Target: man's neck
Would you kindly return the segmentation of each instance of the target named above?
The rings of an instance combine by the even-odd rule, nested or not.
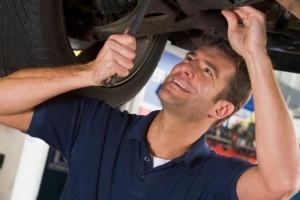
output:
[[[147,135],[147,139],[151,154],[157,157],[165,159],[173,159],[182,155],[188,151],[193,145],[204,133],[209,127],[205,119],[195,122],[187,121],[183,118],[179,116],[177,117],[168,113],[161,111],[156,117],[151,124]]]

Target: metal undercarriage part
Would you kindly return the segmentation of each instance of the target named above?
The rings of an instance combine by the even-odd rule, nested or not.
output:
[[[115,13],[119,13],[125,11],[134,7],[137,5],[137,0],[92,0],[92,3],[97,10],[100,11],[105,14]]]
[[[206,0],[156,0],[151,3],[148,10],[135,37],[142,37],[152,35],[169,34],[169,39],[173,45],[188,50],[193,50],[200,46],[205,45],[216,38],[227,38],[227,24],[220,12],[221,9],[232,9],[239,6],[250,5],[265,13],[267,20],[268,42],[268,49],[275,53],[283,53],[300,56],[300,21],[297,17],[297,12],[291,12],[296,9],[290,9],[291,5],[286,5],[287,0],[250,0],[220,0],[216,1]],[[85,41],[104,41],[110,35],[114,33],[122,33],[126,27],[130,25],[135,15],[137,6],[144,0],[86,0],[86,2],[92,2],[92,5],[86,6],[83,10],[82,1],[71,0],[76,9],[69,9],[73,13],[68,13],[66,19],[70,16],[74,17],[66,21],[69,37],[74,39]],[[84,46],[87,42],[81,43],[80,47]],[[274,55],[277,59],[278,54]],[[299,4],[300,0],[295,2]],[[298,8],[299,6],[293,6]]]

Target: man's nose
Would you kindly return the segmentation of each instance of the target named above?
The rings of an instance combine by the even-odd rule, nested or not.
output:
[[[183,63],[183,65],[181,67],[181,71],[183,74],[183,75],[188,77],[189,78],[193,78],[194,76],[194,72],[192,68],[192,66],[191,66],[187,63]]]

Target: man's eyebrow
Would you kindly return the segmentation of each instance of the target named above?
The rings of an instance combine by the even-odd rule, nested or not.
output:
[[[192,57],[196,56],[196,52],[190,52],[186,53],[186,58],[188,56],[192,56]]]
[[[216,78],[219,78],[219,71],[217,67],[215,67],[217,66],[212,63],[206,60],[203,62],[212,69],[215,73],[214,73],[216,76]]]

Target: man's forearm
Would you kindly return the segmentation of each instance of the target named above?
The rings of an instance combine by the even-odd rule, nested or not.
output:
[[[88,65],[79,65],[75,66],[62,67],[50,68],[45,68],[27,69],[18,71],[4,78],[0,79],[0,115],[8,115],[20,113],[32,108],[37,105],[46,100],[57,95],[79,88],[86,87],[92,85],[90,74],[90,70],[88,70]]]
[[[279,88],[274,75],[270,59],[266,53],[261,53],[257,52],[252,58],[247,58],[246,61],[251,81],[253,93],[255,109],[256,127],[257,158],[259,165],[259,170],[266,181],[273,180],[268,183],[281,184],[291,184],[289,180],[296,180],[294,176],[299,175],[299,151],[296,136],[290,116]]]

